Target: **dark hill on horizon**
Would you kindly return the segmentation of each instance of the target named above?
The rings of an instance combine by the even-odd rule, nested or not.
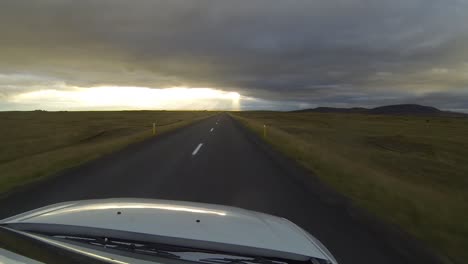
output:
[[[356,113],[365,114],[388,115],[424,115],[433,116],[456,117],[468,117],[468,114],[447,111],[443,111],[434,107],[415,104],[400,104],[396,105],[390,105],[371,108],[356,107],[352,108],[345,108],[323,107],[319,107],[311,109],[305,109],[293,111],[291,112],[304,112],[327,113],[349,113],[351,114]]]

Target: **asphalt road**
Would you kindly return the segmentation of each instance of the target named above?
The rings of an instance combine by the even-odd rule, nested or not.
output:
[[[296,223],[314,235],[326,245],[340,263],[370,263],[374,264],[397,263],[409,263],[400,254],[353,217],[344,208],[334,206],[319,199],[310,186],[313,182],[304,181],[304,176],[297,169],[293,163],[255,142],[255,136],[248,131],[226,114],[220,114],[174,132],[142,142],[78,168],[67,171],[61,175],[13,194],[0,201],[0,219],[20,212],[58,202],[82,199],[121,197],[134,197],[182,200],[230,205],[264,212],[284,217]]]

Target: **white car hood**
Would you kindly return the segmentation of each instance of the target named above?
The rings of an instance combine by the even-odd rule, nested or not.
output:
[[[325,248],[318,241],[305,231],[286,219],[265,214],[233,207],[198,203],[147,199],[105,199],[101,200],[87,200],[61,203],[41,208],[2,220],[0,224],[28,223],[41,224],[55,224],[118,230],[178,238],[252,247],[285,252],[305,256],[332,260],[333,258]]]

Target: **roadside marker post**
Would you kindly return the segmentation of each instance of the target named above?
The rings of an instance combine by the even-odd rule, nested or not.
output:
[[[156,133],[156,123],[153,123],[153,135],[157,134]]]
[[[264,131],[263,135],[265,139],[267,135],[267,127],[265,123],[264,125],[264,130],[263,133]]]

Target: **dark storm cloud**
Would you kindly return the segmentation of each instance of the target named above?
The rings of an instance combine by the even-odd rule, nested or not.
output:
[[[462,101],[460,96],[444,96],[468,90],[468,3],[462,0],[397,0],[393,1],[347,0],[283,0],[190,1],[182,0],[126,0],[45,0],[41,1],[3,0],[0,4],[0,73],[4,76],[26,75],[53,83],[63,82],[69,85],[85,87],[103,85],[165,87],[179,86],[208,87],[237,91],[244,95],[271,100],[287,100],[294,102],[349,104],[371,104],[381,101],[382,94],[400,101],[428,98],[430,104],[441,104],[441,100]],[[0,87],[3,95],[14,92],[15,87],[26,89],[25,79],[9,84],[8,90],[0,75]]]

